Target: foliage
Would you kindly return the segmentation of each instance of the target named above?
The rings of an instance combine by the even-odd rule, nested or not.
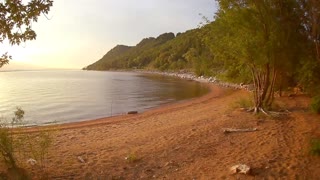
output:
[[[253,103],[251,99],[247,98],[239,98],[235,103],[235,107],[246,108],[251,108],[253,107]]]
[[[318,95],[314,97],[313,96],[312,101],[310,105],[312,111],[316,113],[320,114],[320,95]]]
[[[10,131],[9,127],[5,124],[1,124],[0,131],[0,150],[6,164],[11,168],[17,168],[16,161],[15,153],[17,148],[14,140],[13,137],[12,131]],[[14,117],[12,118],[11,125],[13,127],[15,125],[19,124],[22,120],[24,115],[24,111],[20,108],[17,108],[15,112],[14,113]]]
[[[253,98],[255,113],[271,108],[276,90],[280,92],[287,87],[301,86],[312,95],[319,94],[320,82],[320,38],[320,3],[316,0],[277,0],[263,1],[241,0],[216,0],[219,7],[213,22],[209,22],[206,18],[199,28],[180,33],[175,36],[171,33],[166,33],[156,38],[145,38],[134,47],[116,47],[109,52],[100,60],[85,68],[89,70],[134,69],[156,69],[162,71],[176,71],[180,70],[193,71],[196,75],[215,76],[220,80],[254,85]]]
[[[157,69],[162,71],[171,70],[179,70],[184,69],[193,71],[200,75],[212,75],[213,73],[212,69],[214,68],[213,55],[211,54],[207,45],[203,44],[198,36],[199,28],[194,30],[191,30],[184,33],[179,33],[179,36],[174,36],[174,33],[165,33],[156,38],[145,38],[135,46],[131,47],[120,45],[118,45],[111,50],[98,61],[84,68],[87,70],[99,70],[122,69],[136,69],[134,68]]]
[[[0,3],[0,43],[4,43],[4,40],[8,40],[11,45],[19,44],[27,41],[36,39],[36,34],[32,27],[32,22],[37,22],[38,18],[41,14],[47,14],[52,6],[53,2],[52,0],[32,0],[26,3],[20,0],[10,1],[12,0],[7,0]],[[0,57],[0,69],[4,65],[8,63],[11,58],[11,56],[6,53]]]
[[[135,153],[129,153],[127,157],[125,158],[127,162],[132,163],[136,162],[140,160],[136,155]]]
[[[52,145],[53,140],[52,135],[52,131],[47,131],[41,130],[37,135],[33,134],[29,134],[22,131],[23,129],[15,127],[21,125],[24,117],[25,112],[21,108],[17,107],[16,111],[14,113],[14,117],[11,119],[10,126],[8,126],[9,124],[4,122],[0,124],[0,151],[5,163],[8,167],[12,171],[16,173],[20,172],[25,174],[19,174],[25,177],[26,173],[24,170],[18,167],[18,162],[23,159],[29,159],[31,158],[35,160],[37,165],[43,174],[41,175],[45,175],[46,171],[46,159],[48,155],[50,146]],[[15,133],[12,132],[15,131]]]
[[[312,139],[311,142],[311,148],[310,150],[311,154],[315,155],[320,156],[320,139]]]

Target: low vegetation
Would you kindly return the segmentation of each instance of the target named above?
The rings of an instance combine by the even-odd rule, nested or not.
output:
[[[47,174],[46,170],[47,164],[46,160],[49,152],[49,148],[52,144],[53,141],[52,134],[53,131],[41,131],[37,134],[33,134],[23,133],[23,129],[16,127],[23,125],[24,112],[21,108],[17,108],[15,112],[14,111],[14,116],[9,123],[4,120],[0,125],[0,151],[4,162],[8,169],[7,175],[3,177],[1,175],[0,178],[29,179],[29,173],[20,166],[26,163],[39,169],[40,174],[39,175],[43,178],[45,178]]]
[[[320,156],[320,139],[312,139],[311,142],[311,151],[310,149],[311,154],[315,155]]]
[[[242,108],[249,109],[253,107],[253,103],[251,99],[249,97],[247,98],[239,98],[239,99],[235,101],[234,106],[236,108]]]
[[[134,163],[140,160],[140,158],[134,153],[129,153],[125,158],[126,161],[130,163]]]
[[[310,107],[311,105],[311,110],[316,113],[320,114],[320,95],[313,97],[312,101]]]

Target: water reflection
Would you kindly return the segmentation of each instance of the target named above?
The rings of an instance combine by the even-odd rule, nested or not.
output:
[[[159,75],[142,74],[138,73],[116,72],[73,71],[30,71],[28,72],[0,72],[0,116],[11,117],[12,113],[16,106],[22,107],[26,112],[25,120],[30,124],[45,124],[53,122],[68,122],[85,120],[121,114],[131,110],[143,111],[149,108],[157,106],[161,104],[196,97],[202,95],[209,90],[202,84]]]

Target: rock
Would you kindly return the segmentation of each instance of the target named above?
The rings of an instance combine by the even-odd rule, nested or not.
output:
[[[38,162],[34,159],[31,158],[27,160],[27,163],[33,166]]]
[[[235,165],[230,168],[231,173],[234,174],[240,173],[241,174],[250,174],[251,169],[248,165],[242,164],[237,164],[239,165]]]
[[[127,114],[137,114],[139,112],[137,111],[128,111]]]

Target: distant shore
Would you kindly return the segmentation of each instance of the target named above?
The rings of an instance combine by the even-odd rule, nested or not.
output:
[[[223,87],[235,89],[247,89],[247,86],[249,85],[238,84],[234,83],[224,82],[220,80],[215,77],[209,76],[211,77],[202,76],[198,76],[191,72],[182,71],[174,72],[165,72],[153,70],[134,70],[133,72],[145,73],[148,74],[157,74],[167,76],[176,77],[182,79],[190,80],[205,83],[210,83]]]

